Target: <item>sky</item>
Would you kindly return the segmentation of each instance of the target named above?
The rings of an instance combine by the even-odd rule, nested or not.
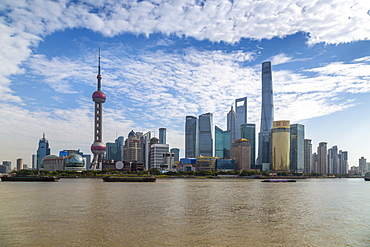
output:
[[[167,128],[167,143],[181,150],[180,156],[184,154],[184,135],[185,115],[197,116],[209,112],[214,113],[214,124],[226,130],[226,115],[237,98],[248,97],[248,123],[255,123],[259,132],[261,108],[261,63],[271,60],[273,83],[275,120],[288,120],[305,125],[305,138],[312,139],[314,153],[319,142],[327,142],[329,148],[337,144],[339,150],[348,151],[350,166],[357,166],[359,157],[370,158],[370,14],[370,2],[366,0],[216,0],[154,0],[148,1],[120,0],[51,1],[41,0],[1,0],[0,5],[0,135],[0,161],[9,160],[14,167],[17,158],[23,158],[24,163],[31,166],[31,156],[35,153],[43,133],[49,141],[52,155],[64,149],[78,149],[88,154],[94,138],[93,124],[94,104],[91,97],[97,86],[98,48],[101,50],[102,91],[106,92],[107,100],[103,107],[103,142],[113,142],[119,136],[126,137],[131,130],[145,132],[150,131],[158,137],[158,128]]]

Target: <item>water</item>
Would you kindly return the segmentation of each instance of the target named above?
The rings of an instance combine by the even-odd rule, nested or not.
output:
[[[299,180],[295,183],[262,183],[258,180],[228,179],[157,179],[157,183],[106,183],[98,179],[62,179],[56,183],[0,182],[0,246],[370,246],[370,182],[366,182],[362,179],[313,179]]]

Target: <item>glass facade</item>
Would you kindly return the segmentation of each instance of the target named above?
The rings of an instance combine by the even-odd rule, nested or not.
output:
[[[245,139],[249,140],[251,148],[251,162],[250,160],[251,165],[251,169],[256,169],[256,125],[254,124],[243,124],[240,126],[241,132],[241,138],[245,138]]]
[[[230,145],[235,142],[236,139],[238,139],[237,136],[238,132],[240,135],[240,129],[239,131],[237,130],[239,127],[237,129],[237,116],[234,110],[233,111],[233,107],[231,107],[231,109],[227,115],[227,130],[230,131],[230,141],[229,139]]]
[[[235,100],[235,104],[236,116],[237,117],[236,122],[236,139],[238,139],[243,138],[241,134],[240,128],[242,124],[247,124],[247,97],[243,97],[245,98],[240,98]]]
[[[215,126],[215,156],[221,158],[221,159],[226,158],[226,159],[230,158],[230,131],[224,131],[220,128],[217,126]]]
[[[293,172],[304,172],[304,140],[305,130],[304,125],[300,124],[293,124],[291,125],[290,126],[290,170]]]
[[[198,155],[203,156],[213,157],[214,149],[213,145],[214,139],[213,117],[213,113],[206,113],[199,116],[198,124],[198,140],[199,150]]]
[[[282,121],[274,121],[272,131],[272,152],[271,165],[273,171],[290,171],[290,121]]]
[[[232,171],[236,169],[235,160],[229,159],[218,159],[216,162],[216,170],[219,171]]]
[[[159,144],[166,144],[166,128],[160,128],[159,131]]]
[[[41,163],[43,159],[43,158],[49,155],[50,155],[50,150],[48,141],[45,137],[45,134],[43,134],[43,139],[42,137],[39,141],[37,153],[37,168],[39,171],[41,167]]]
[[[185,131],[185,158],[196,158],[198,155],[197,150],[198,152],[198,139],[197,141],[198,120],[196,117],[192,116],[186,116]]]

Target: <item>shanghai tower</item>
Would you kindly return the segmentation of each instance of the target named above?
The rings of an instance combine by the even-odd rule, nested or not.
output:
[[[105,93],[101,91],[101,81],[102,77],[100,73],[100,48],[99,50],[99,58],[98,56],[99,62],[98,66],[97,85],[97,89],[98,90],[93,93],[92,98],[95,103],[95,116],[94,137],[94,141],[92,145],[91,146],[91,150],[94,155],[94,157],[90,167],[91,170],[95,170],[98,168],[103,168],[99,165],[103,163],[103,156],[106,150],[106,146],[105,145],[102,141],[102,104],[106,101],[106,97]]]
[[[262,98],[261,117],[261,121],[259,137],[259,143],[258,156],[257,163],[262,170],[262,165],[267,163],[271,163],[271,150],[270,136],[272,125],[274,119],[273,98],[272,77],[271,66],[271,62],[263,62],[262,65]]]

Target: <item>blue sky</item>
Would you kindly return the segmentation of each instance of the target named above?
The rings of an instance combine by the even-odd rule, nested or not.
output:
[[[93,103],[90,96],[96,89],[96,83],[98,47],[101,47],[102,89],[108,97],[104,105],[103,132],[103,142],[113,142],[117,135],[127,137],[129,131],[151,131],[157,135],[160,127],[167,127],[167,140],[171,147],[184,148],[184,120],[186,115],[198,115],[208,112],[214,113],[214,123],[221,128],[226,129],[226,115],[236,98],[248,97],[248,122],[255,123],[259,127],[261,92],[261,62],[272,61],[275,113],[275,120],[288,120],[306,125],[306,138],[312,139],[314,153],[320,141],[328,142],[329,147],[337,145],[339,149],[348,151],[350,164],[358,166],[358,160],[361,156],[370,159],[370,150],[367,143],[370,138],[369,124],[370,94],[370,4],[367,0],[261,1],[236,0],[200,1],[181,0],[175,1],[111,1],[107,0],[93,1],[6,1],[0,2],[0,94],[2,99],[0,109],[1,137],[0,160],[11,160],[14,166],[16,158],[23,158],[26,164],[31,165],[31,155],[35,153],[38,142],[44,131],[54,155],[63,149],[79,149],[89,154],[93,136]]]

